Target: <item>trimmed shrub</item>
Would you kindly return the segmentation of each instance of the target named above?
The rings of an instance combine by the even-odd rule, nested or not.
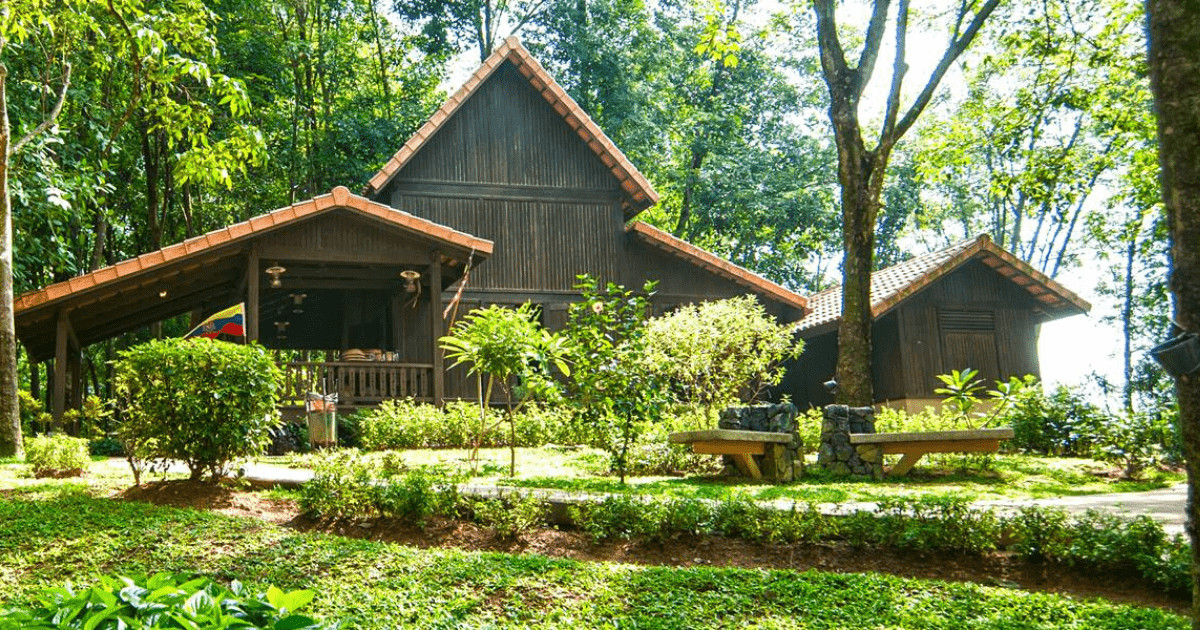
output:
[[[252,593],[236,580],[227,588],[207,578],[190,579],[162,572],[149,578],[101,577],[97,585],[78,590],[68,586],[46,590],[37,597],[37,606],[0,614],[0,630],[40,628],[213,628],[319,630],[338,627],[295,613],[314,599],[314,592],[307,590],[284,592],[273,586],[264,593]]]
[[[766,386],[778,384],[783,375],[782,361],[800,355],[804,343],[797,339],[790,326],[777,324],[754,296],[741,296],[728,299],[685,305],[670,313],[651,319],[647,324],[647,343],[646,359],[651,368],[669,380],[673,394],[680,400],[707,406],[732,403],[740,398],[753,402]]]
[[[33,437],[25,442],[25,461],[31,465],[35,477],[72,477],[82,475],[90,462],[88,440],[76,438],[61,435]]]
[[[199,338],[195,339],[169,339],[153,341],[123,351],[114,365],[115,381],[125,419],[118,428],[118,435],[132,459],[177,460],[186,463],[195,481],[207,474],[214,483],[224,475],[233,461],[262,453],[269,442],[269,430],[278,423],[277,404],[282,373],[265,349],[255,344],[241,345]]]
[[[1045,394],[1037,387],[1030,387],[1022,391],[999,419],[999,424],[1012,426],[1015,437],[1006,443],[1007,448],[1014,448],[1054,455],[1069,456],[1090,456],[1104,419],[1103,412],[1063,385],[1050,394]]]

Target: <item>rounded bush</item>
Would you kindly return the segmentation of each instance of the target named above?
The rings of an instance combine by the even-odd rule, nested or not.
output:
[[[33,437],[25,441],[25,462],[32,466],[35,477],[70,477],[82,475],[90,461],[88,440],[63,435]]]
[[[168,339],[149,342],[124,351],[114,365],[116,383],[124,418],[118,429],[118,435],[130,457],[146,460],[177,460],[186,463],[194,481],[207,474],[214,482],[224,475],[232,461],[262,453],[269,442],[269,430],[278,423],[277,405],[282,373],[265,349],[255,344],[242,345],[201,339]]]

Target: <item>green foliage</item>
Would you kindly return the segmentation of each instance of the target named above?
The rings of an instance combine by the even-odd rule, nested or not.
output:
[[[1168,420],[1157,414],[1148,413],[1128,412],[1108,419],[1102,423],[1095,439],[1095,452],[1102,459],[1122,466],[1126,478],[1136,478],[1148,467],[1161,461],[1163,454],[1163,446],[1172,432],[1172,428]]]
[[[1016,396],[1012,404],[1001,417],[1001,422],[1012,427],[1014,431],[1014,438],[1008,442],[1010,447],[1048,454],[1071,456],[1086,456],[1091,453],[1105,418],[1101,411],[1065,386],[1061,386],[1050,394],[1044,394],[1039,387],[1029,387]]]
[[[645,360],[649,362],[649,367],[670,381],[673,390],[680,401],[706,405],[730,404],[740,399],[749,402],[755,401],[765,388],[779,383],[783,376],[782,362],[799,354],[804,343],[797,339],[789,326],[777,324],[754,296],[747,295],[723,300],[685,305],[671,313],[650,320],[647,325],[647,350]]]
[[[25,436],[32,436],[36,433],[35,428],[40,426],[44,429],[45,425],[43,423],[45,414],[44,409],[40,401],[34,398],[28,391],[22,390],[17,391],[20,421],[22,434]]]
[[[373,484],[378,473],[375,464],[354,449],[324,451],[316,459],[313,466],[314,477],[301,487],[300,507],[309,515],[333,518],[345,518],[372,514],[375,509],[375,488]]]
[[[488,421],[487,414],[493,399],[493,387],[497,385],[506,393],[507,408],[503,418],[510,426],[510,475],[515,475],[515,423],[512,413],[530,400],[557,397],[557,385],[550,372],[554,368],[569,376],[569,369],[563,359],[563,340],[540,326],[537,308],[527,302],[514,309],[493,305],[486,308],[473,310],[451,328],[450,334],[438,340],[452,366],[469,365],[468,374],[476,375],[479,386],[479,423],[473,435],[472,462],[476,461],[480,444],[495,425]]]
[[[452,401],[439,408],[430,404],[404,399],[386,401],[373,410],[358,412],[357,419],[363,448],[369,450],[420,448],[472,448],[479,433],[480,417],[478,407],[469,402]],[[486,433],[478,444],[480,448],[502,446],[535,447],[550,444],[578,444],[590,441],[583,425],[573,422],[573,408],[561,405],[543,405],[528,403],[512,413],[512,431],[507,435],[491,432]],[[492,408],[487,410],[484,422],[494,424],[501,421],[501,412]]]
[[[105,437],[89,441],[89,451],[91,455],[105,457],[123,457],[125,454],[124,448],[120,440],[112,437]]]
[[[228,628],[274,630],[317,630],[336,627],[296,613],[311,602],[316,593],[308,590],[284,591],[272,586],[264,593],[253,593],[235,579],[227,588],[205,577],[190,579],[184,576],[160,573],[150,577],[100,577],[96,585],[81,590],[70,586],[48,589],[37,597],[37,606],[0,614],[0,629],[61,629],[104,630],[120,628]]]
[[[196,339],[168,339],[150,342],[122,352],[114,367],[116,386],[123,409],[124,420],[118,428],[118,434],[131,458],[143,460],[177,460],[186,463],[194,480],[206,474],[215,482],[223,475],[234,460],[262,453],[269,440],[269,429],[277,423],[277,403],[282,373],[271,357],[261,346],[232,344],[200,338]]]
[[[59,434],[50,436],[37,436],[25,441],[25,460],[32,468],[33,474],[38,477],[72,477],[82,475],[87,468],[90,460],[87,440]]]
[[[532,495],[509,494],[495,499],[481,499],[469,501],[469,510],[474,521],[483,526],[493,529],[503,539],[513,539],[524,533],[545,525],[549,516],[549,507],[546,502]]]
[[[982,381],[976,377],[979,371],[969,368],[960,371],[954,369],[948,374],[936,375],[944,386],[933,391],[944,396],[944,405],[950,407],[954,412],[954,417],[971,429],[985,427],[997,419],[1002,417],[1009,407],[1016,403],[1027,389],[1038,389],[1037,378],[1029,374],[1022,378],[1012,377],[1007,381],[995,381],[995,388],[986,392],[990,404],[987,412],[982,414],[972,414],[973,410],[981,401],[981,393],[985,389]]]
[[[38,605],[33,596],[42,584],[95,583],[100,573],[132,574],[152,566],[184,571],[188,566],[222,581],[236,578],[260,590],[273,583],[286,590],[308,588],[319,594],[300,614],[340,621],[347,627],[376,630],[404,627],[524,627],[552,625],[555,618],[577,626],[725,628],[736,626],[795,627],[800,614],[807,630],[862,628],[944,629],[950,627],[1061,630],[1184,630],[1190,620],[1166,610],[1049,593],[990,587],[962,582],[909,579],[876,572],[771,571],[718,566],[679,567],[583,562],[534,554],[482,553],[453,549],[421,549],[414,546],[296,531],[292,528],[200,510],[183,510],[129,501],[115,501],[72,491],[36,498],[16,496],[0,503],[0,547],[6,551],[5,565],[22,576],[6,585],[0,607]]]
[[[579,418],[597,428],[620,476],[624,484],[630,448],[636,441],[640,421],[657,422],[664,416],[667,396],[664,379],[650,368],[646,360],[648,339],[646,322],[650,307],[649,299],[655,289],[655,283],[647,282],[641,294],[609,282],[603,290],[596,279],[583,275],[575,287],[582,292],[583,301],[571,305],[568,312],[566,354],[572,366],[569,383],[571,399],[579,408]]]

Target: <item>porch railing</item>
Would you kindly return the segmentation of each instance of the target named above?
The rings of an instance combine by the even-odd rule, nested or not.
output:
[[[283,364],[284,382],[281,404],[285,406],[302,405],[308,392],[338,393],[340,404],[346,406],[376,405],[384,400],[409,397],[426,402],[433,402],[433,366],[429,364],[397,363],[392,362],[292,362]]]

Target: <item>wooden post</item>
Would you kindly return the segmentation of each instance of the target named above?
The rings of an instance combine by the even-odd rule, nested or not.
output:
[[[245,339],[247,343],[258,341],[259,337],[259,307],[260,281],[259,258],[257,248],[252,244],[248,256],[246,283],[247,289]]]
[[[54,374],[51,412],[56,421],[60,421],[65,411],[66,403],[67,360],[69,335],[68,331],[69,327],[68,312],[62,309],[58,315],[56,327],[56,346],[54,364]]]
[[[438,341],[445,333],[445,323],[443,318],[442,301],[441,254],[436,248],[432,253],[429,275],[430,288],[431,328],[432,335],[433,391],[434,403],[439,406],[443,405],[444,391],[444,373],[442,352],[439,347]]]

